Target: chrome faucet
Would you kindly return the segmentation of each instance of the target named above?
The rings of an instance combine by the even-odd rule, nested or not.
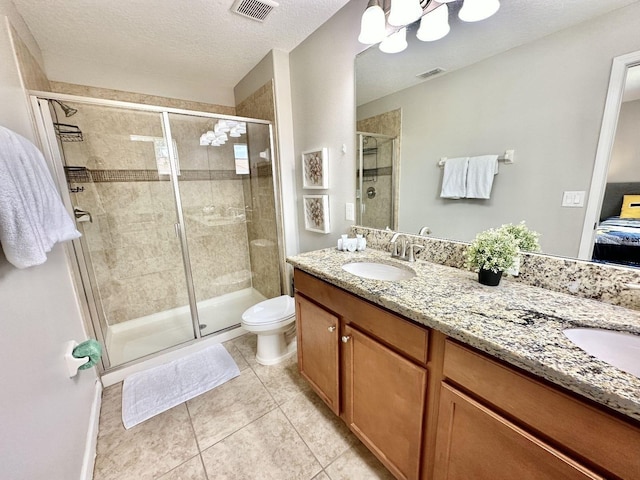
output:
[[[429,235],[431,232],[430,228],[425,226],[419,230],[419,235]]]
[[[405,238],[398,239],[401,234],[402,233],[396,232],[391,239],[390,243],[392,247],[391,256],[394,258],[405,259],[406,255],[406,251],[407,243]]]
[[[409,262],[415,262],[415,256],[416,250],[420,250],[424,248],[424,245],[411,243],[408,247],[408,251],[407,260]]]

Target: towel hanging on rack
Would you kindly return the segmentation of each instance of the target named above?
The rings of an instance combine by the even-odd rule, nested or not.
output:
[[[483,199],[489,199],[491,193],[494,177],[498,172],[498,155],[483,155],[469,158],[468,167],[466,189],[466,198]]]
[[[45,263],[47,254],[55,243],[78,238],[80,234],[66,209],[54,184],[41,152],[27,139],[0,125],[0,244],[8,261],[18,268],[24,268]]]
[[[452,158],[447,160],[444,166],[443,181],[442,183],[441,198],[456,199],[465,198],[467,190],[466,186],[467,172],[469,161],[469,157],[459,157],[457,158]]]

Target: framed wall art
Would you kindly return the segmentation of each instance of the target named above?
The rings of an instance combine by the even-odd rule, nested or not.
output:
[[[303,152],[302,157],[303,188],[308,189],[325,189],[329,188],[328,164],[328,152],[327,148],[322,148],[320,149],[311,151]]]
[[[305,222],[305,229],[309,231],[325,234],[330,232],[329,213],[329,204],[328,195],[304,195],[303,198]]]

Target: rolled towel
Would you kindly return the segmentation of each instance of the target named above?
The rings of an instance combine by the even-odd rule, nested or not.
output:
[[[442,182],[441,198],[458,199],[466,197],[466,184],[467,172],[469,161],[469,157],[459,157],[455,158],[447,159],[444,166],[443,183]]]
[[[498,172],[498,155],[483,155],[469,158],[468,167],[466,189],[466,198],[489,199],[491,193],[494,177]]]

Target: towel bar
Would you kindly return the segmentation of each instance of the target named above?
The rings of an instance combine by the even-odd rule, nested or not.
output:
[[[498,161],[507,164],[513,164],[514,162],[515,150],[506,150],[504,155],[500,156],[498,156]],[[448,157],[441,157],[437,164],[438,167],[444,167]]]

